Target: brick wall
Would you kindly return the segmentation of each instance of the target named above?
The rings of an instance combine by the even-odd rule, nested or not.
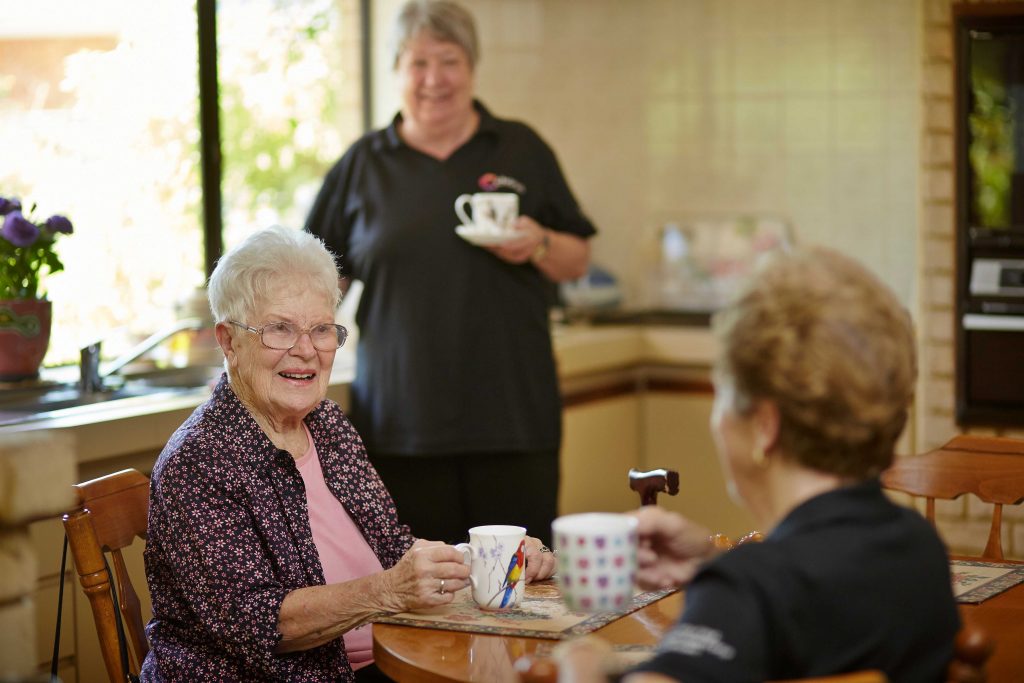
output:
[[[922,97],[920,268],[920,378],[915,450],[924,451],[936,448],[961,431],[1024,438],[1022,430],[961,429],[955,424],[954,405],[954,294],[955,290],[954,271],[954,92],[952,0],[922,0],[922,59],[921,82]],[[987,538],[991,508],[970,495],[954,501],[939,501],[937,512],[940,531],[953,553],[980,554]],[[1024,505],[1004,508],[1004,550],[1009,558],[1024,559]]]

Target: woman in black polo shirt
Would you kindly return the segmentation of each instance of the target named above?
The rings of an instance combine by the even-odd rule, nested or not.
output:
[[[751,512],[767,534],[763,542],[745,544],[718,555],[706,528],[654,506],[639,511],[638,581],[649,588],[687,585],[684,614],[663,640],[653,658],[625,676],[626,683],[651,683],[667,681],[737,683],[795,679],[871,669],[882,670],[892,682],[943,682],[959,623],[945,550],[933,527],[916,512],[893,504],[882,491],[877,477],[892,461],[895,444],[906,423],[917,371],[911,319],[890,290],[859,264],[831,250],[815,249],[777,254],[713,321],[718,353],[714,368],[715,399],[711,426],[731,495]],[[575,681],[602,680],[598,667],[600,642],[570,644],[562,665]]]
[[[351,418],[365,442],[372,461],[416,536],[460,541],[472,525],[501,522],[525,525],[531,534],[548,540],[558,496],[561,407],[548,323],[552,283],[577,278],[586,272],[590,238],[596,231],[577,205],[550,147],[523,123],[495,118],[474,96],[474,71],[479,51],[472,16],[455,2],[414,0],[403,5],[395,25],[395,63],[403,105],[390,126],[360,138],[328,174],[305,226],[337,253],[343,278],[361,280],[363,289],[356,316],[359,332],[356,376],[352,388]],[[515,192],[519,197],[518,239],[493,247],[474,246],[456,235],[455,199],[462,194],[486,191]]]

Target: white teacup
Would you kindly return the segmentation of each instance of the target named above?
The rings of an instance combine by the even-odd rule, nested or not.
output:
[[[483,192],[479,193],[460,195],[455,202],[455,211],[464,225],[474,225],[482,231],[493,232],[513,231],[519,214],[519,198],[517,194],[510,193]],[[468,205],[471,210],[471,216],[466,210]]]
[[[455,548],[463,552],[464,560],[471,568],[470,579],[473,599],[482,609],[491,610],[512,609],[521,603],[525,582],[525,528],[511,525],[486,525],[469,529],[470,542],[457,544]]]
[[[636,567],[637,535],[637,519],[628,515],[612,513],[584,513],[559,517],[551,524],[557,556],[557,579],[564,600],[571,610],[584,612],[611,611],[623,611],[632,600]]]

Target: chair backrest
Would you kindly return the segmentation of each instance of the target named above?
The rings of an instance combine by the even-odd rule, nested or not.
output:
[[[997,560],[1003,559],[1001,535],[1002,509],[1003,504],[1015,505],[1024,501],[1024,441],[1009,438],[962,435],[955,437],[941,447],[925,454],[898,458],[881,476],[883,487],[926,499],[926,518],[935,523],[935,499],[952,500],[968,492],[993,506],[989,536],[982,557]]]
[[[121,550],[132,544],[135,538],[146,539],[149,487],[149,479],[137,470],[128,469],[73,486],[78,502],[77,507],[63,516],[63,522],[82,587],[89,600],[107,672],[112,683],[124,683],[127,674],[122,663],[115,609],[119,609],[129,645],[129,665],[135,674],[150,648],[144,632],[140,602],[129,577]],[[111,576],[104,559],[104,552],[110,553],[119,605],[115,607],[110,588]]]
[[[793,679],[785,681],[778,681],[772,683],[889,683],[889,679],[883,672],[876,670],[865,670],[863,671],[851,672],[840,674],[816,677]]]

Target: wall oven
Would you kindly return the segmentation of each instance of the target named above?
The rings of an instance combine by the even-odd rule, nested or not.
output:
[[[1024,3],[954,5],[956,76],[955,162],[956,166],[956,417],[959,425],[1024,426]]]
[[[972,260],[969,287],[970,295],[960,320],[963,381],[960,410],[963,422],[997,425],[1011,425],[1024,424],[1024,249],[1020,258],[976,258]]]

